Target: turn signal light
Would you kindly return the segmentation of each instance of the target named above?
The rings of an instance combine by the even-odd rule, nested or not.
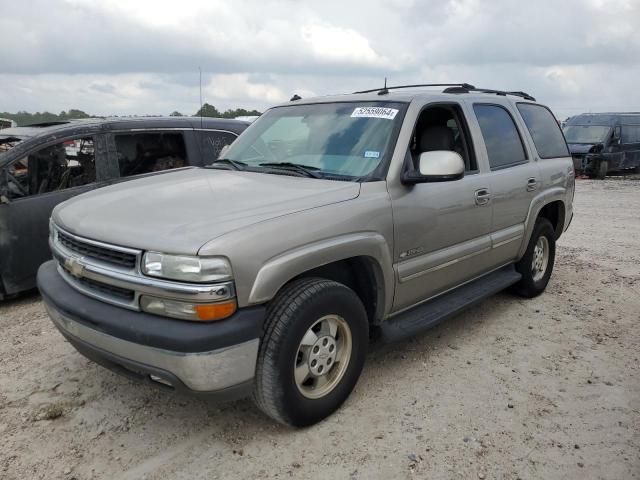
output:
[[[204,321],[211,321],[224,319],[234,314],[237,308],[235,300],[213,304],[198,304],[194,305],[194,309],[199,320]]]
[[[224,302],[205,304],[178,301],[143,295],[140,299],[140,306],[143,311],[156,315],[194,321],[210,321],[221,320],[227,318],[235,313],[237,309],[237,304],[235,298]]]

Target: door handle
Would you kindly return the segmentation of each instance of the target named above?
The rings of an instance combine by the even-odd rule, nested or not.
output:
[[[533,178],[529,178],[527,182],[527,191],[532,191],[536,190],[538,185],[537,183],[537,179],[532,177]]]
[[[475,191],[475,203],[480,206],[487,205],[491,199],[491,195],[489,189],[485,188],[483,188]]]

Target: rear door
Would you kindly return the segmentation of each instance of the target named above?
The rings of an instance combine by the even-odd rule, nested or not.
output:
[[[85,135],[56,140],[52,143],[43,143],[29,151],[21,158],[15,160],[5,168],[5,179],[9,184],[7,202],[0,205],[0,236],[5,240],[0,243],[0,273],[3,294],[12,294],[35,287],[35,278],[38,266],[51,257],[48,242],[48,223],[53,207],[71,197],[96,187],[102,179],[100,164],[106,160],[101,150],[96,148],[100,135]]]
[[[493,213],[491,228],[491,251],[493,265],[497,266],[508,263],[516,258],[524,235],[526,219],[533,199],[540,187],[538,167],[525,146],[523,131],[524,126],[519,120],[518,114],[508,102],[498,104],[474,102],[473,109],[481,134],[481,139],[484,143],[482,151],[488,162],[490,170],[488,180],[490,184]]]

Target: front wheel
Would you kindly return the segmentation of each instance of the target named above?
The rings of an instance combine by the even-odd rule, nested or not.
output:
[[[541,294],[546,288],[553,270],[555,255],[555,232],[549,220],[545,218],[539,218],[536,222],[526,252],[522,258],[516,265],[516,270],[523,275],[521,279],[513,288],[513,291],[519,295],[524,297],[531,298]]]
[[[333,281],[317,278],[298,280],[285,287],[269,307],[265,327],[265,333],[259,350],[254,397],[256,403],[267,415],[284,424],[301,427],[313,424],[330,415],[345,401],[356,384],[364,364],[368,340],[368,321],[364,307],[358,296],[346,286]]]
[[[598,162],[598,166],[596,176],[597,178],[602,180],[605,179],[608,171],[608,161],[606,160],[601,160]]]

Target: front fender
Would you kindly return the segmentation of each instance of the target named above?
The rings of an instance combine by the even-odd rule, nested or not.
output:
[[[368,257],[373,260],[379,269],[384,285],[384,291],[381,298],[384,302],[384,314],[388,313],[393,302],[394,284],[394,275],[392,265],[391,250],[384,237],[376,232],[357,232],[327,239],[309,244],[284,253],[268,260],[260,269],[257,274],[248,299],[248,304],[260,304],[271,300],[282,287],[290,280],[312,269],[338,261],[356,257]]]

